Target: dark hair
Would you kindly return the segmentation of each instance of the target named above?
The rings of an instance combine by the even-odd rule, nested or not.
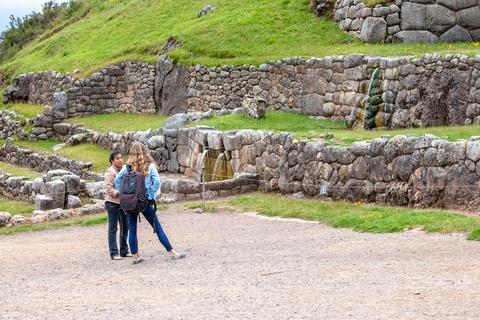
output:
[[[112,151],[109,157],[109,161],[111,165],[113,161],[117,155],[118,155],[123,153],[117,150],[113,151]]]

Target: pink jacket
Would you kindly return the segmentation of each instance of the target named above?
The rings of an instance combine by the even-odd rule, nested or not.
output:
[[[120,203],[118,195],[119,195],[119,191],[114,187],[114,181],[119,171],[117,170],[115,166],[112,165],[105,173],[105,182],[106,192],[105,201],[106,201],[118,204]]]

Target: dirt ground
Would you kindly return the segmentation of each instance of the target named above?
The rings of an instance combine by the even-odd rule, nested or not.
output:
[[[140,249],[147,261],[134,267],[129,260],[111,261],[107,250],[106,225],[83,228],[78,227],[0,237],[2,256],[0,263],[0,319],[312,319],[477,319],[480,315],[480,242],[466,241],[464,235],[424,234],[416,231],[392,234],[371,234],[331,228],[318,223],[264,218],[250,214],[233,213],[197,214],[177,206],[158,214],[173,246],[189,255],[185,260],[170,261],[144,219],[139,230]]]

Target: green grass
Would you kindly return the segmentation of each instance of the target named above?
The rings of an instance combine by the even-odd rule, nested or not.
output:
[[[11,164],[3,162],[0,161],[0,170],[1,170],[14,176],[22,176],[31,179],[33,179],[41,177],[43,175],[39,172],[33,171],[33,170],[29,168],[11,165]]]
[[[428,45],[402,44],[391,45],[367,44],[341,31],[333,21],[316,18],[309,8],[309,0],[213,0],[208,3],[216,7],[215,11],[201,18],[195,16],[208,2],[197,0],[84,0],[91,9],[88,15],[49,37],[40,37],[21,50],[9,61],[0,66],[0,72],[9,75],[52,69],[63,72],[70,72],[78,68],[84,74],[103,66],[125,60],[139,60],[154,62],[168,37],[174,34],[183,45],[169,54],[175,59],[186,64],[198,63],[211,66],[225,64],[261,63],[286,57],[297,56],[307,57],[358,53],[380,55],[420,55],[426,53],[464,53],[470,55],[477,55],[479,43],[432,44]]]
[[[7,212],[11,214],[12,216],[16,215],[31,216],[31,215],[34,210],[34,205],[26,202],[13,200],[8,199],[0,196],[0,212]]]
[[[157,129],[163,125],[163,123],[169,118],[165,116],[141,114],[121,113],[112,113],[108,114],[104,114],[85,117],[70,118],[65,122],[72,123],[77,123],[94,130],[98,132],[106,132],[108,131],[120,133],[127,131],[144,131],[150,129]]]
[[[388,5],[389,4],[394,4],[395,2],[396,1],[386,0],[364,0],[365,5],[369,7],[373,7],[378,4]]]
[[[193,210],[198,208],[203,210],[205,212],[217,212],[219,208],[216,202],[206,202],[205,205],[202,201],[202,203],[191,203],[185,204],[185,208]]]
[[[327,142],[340,145],[348,145],[355,141],[370,140],[378,137],[387,135],[391,136],[400,135],[415,135],[420,136],[426,134],[432,134],[449,141],[455,141],[469,138],[472,136],[480,136],[480,125],[475,125],[439,127],[427,127],[389,130],[385,129],[380,129],[368,131],[361,129],[350,130],[345,127],[345,123],[341,121],[319,120],[312,119],[305,115],[295,113],[285,112],[269,111],[264,119],[252,119],[247,117],[243,114],[235,114],[224,116],[211,118],[191,125],[205,125],[212,126],[222,131],[246,129],[267,130],[275,132],[287,132],[291,133],[298,139],[314,139],[329,133],[333,133],[333,138]]]
[[[276,216],[286,218],[296,218],[322,222],[336,228],[350,228],[359,232],[390,233],[416,228],[420,228],[427,232],[438,232],[442,233],[461,232],[470,233],[469,239],[480,240],[480,218],[466,216],[458,213],[441,210],[416,210],[408,208],[404,208],[370,205],[338,201],[298,200],[276,195],[254,194],[243,196],[229,201],[230,205],[236,206],[248,211],[254,211],[260,214],[271,217]]]
[[[3,104],[3,90],[0,90],[0,110],[6,110],[13,111],[24,116],[25,118],[29,119],[33,118],[39,113],[43,112],[43,106],[41,105],[22,103],[7,104]]]
[[[207,119],[200,122],[191,124],[192,126],[199,125],[203,125],[212,126],[222,131],[248,129],[259,130],[267,130],[277,132],[290,132],[298,138],[312,138],[317,137],[321,134],[329,132],[340,131],[347,131],[346,126],[344,121],[317,120],[310,118],[306,115],[288,112],[267,111],[265,118],[257,119],[252,119],[242,114],[234,114]]]
[[[29,224],[16,226],[5,228],[0,228],[0,235],[10,235],[23,232],[29,232],[40,231],[50,229],[55,229],[67,227],[80,226],[85,227],[108,223],[108,218],[106,214],[97,214],[99,215],[94,215],[75,218],[67,219],[62,220],[53,222],[38,224]]]
[[[55,140],[45,140],[43,141],[15,141],[15,144],[21,147],[29,149],[38,152],[50,154],[57,154],[62,155],[70,159],[85,162],[92,162],[93,166],[91,171],[102,173],[110,166],[108,159],[111,151],[94,144],[83,144],[72,146],[65,146],[57,151],[53,151],[52,147],[62,142]]]

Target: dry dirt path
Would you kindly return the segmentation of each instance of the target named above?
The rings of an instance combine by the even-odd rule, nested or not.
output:
[[[2,256],[0,263],[0,319],[363,319],[478,319],[480,315],[480,243],[466,241],[463,235],[445,235],[414,232],[391,234],[364,234],[342,229],[335,229],[316,223],[274,220],[237,213],[198,214],[173,208],[159,215],[174,246],[188,253],[187,260],[169,261],[146,222],[142,222],[139,233],[141,251],[146,259],[145,263],[133,267],[128,260],[113,261],[107,256],[106,225],[84,228],[79,227],[0,237]]]

